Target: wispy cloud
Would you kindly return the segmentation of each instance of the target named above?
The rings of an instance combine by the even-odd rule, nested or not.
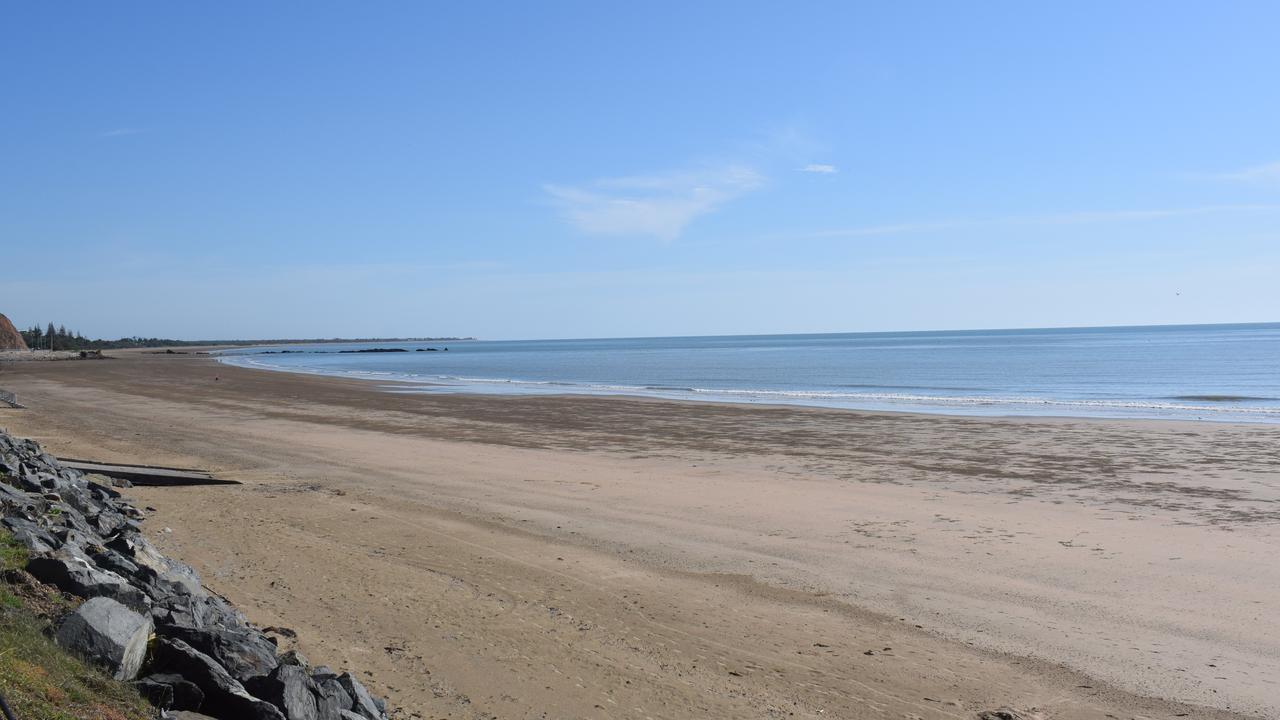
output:
[[[1005,226],[1057,226],[1119,222],[1131,222],[1213,214],[1280,211],[1280,204],[1240,204],[1236,205],[1213,205],[1182,208],[1093,211],[1083,211],[1037,215],[1019,215],[964,219],[960,218],[931,221],[910,221],[825,230],[807,234],[808,238],[870,237],[890,235]]]
[[[99,133],[99,137],[104,138],[112,138],[133,135],[143,132],[142,130],[134,128],[116,128]]]
[[[838,172],[836,165],[822,163],[811,163],[799,168],[800,172],[819,174],[834,174]]]
[[[1266,164],[1258,165],[1227,172],[1210,174],[1204,177],[1216,180],[1276,184],[1280,184],[1280,161]]]
[[[730,165],[715,168],[662,174],[598,179],[582,185],[545,185],[544,189],[560,208],[566,220],[583,232],[594,235],[651,236],[668,242],[678,238],[692,220],[716,210],[725,204],[762,186],[765,180],[763,175],[748,166]]]

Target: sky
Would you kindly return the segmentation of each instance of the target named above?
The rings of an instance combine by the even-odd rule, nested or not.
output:
[[[4,2],[0,11],[0,310],[21,327],[53,321],[97,338],[136,335],[191,339],[464,336],[501,339],[1280,321],[1280,4],[1272,2],[735,3]]]

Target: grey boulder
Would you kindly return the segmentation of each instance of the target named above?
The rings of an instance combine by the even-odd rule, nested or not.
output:
[[[61,543],[54,535],[37,523],[18,517],[7,517],[2,520],[4,526],[9,529],[14,538],[20,542],[32,553],[53,552]]]
[[[152,620],[107,597],[95,597],[87,601],[65,618],[55,635],[56,641],[64,647],[110,669],[116,680],[131,680],[136,676],[146,656],[147,644],[153,628]]]
[[[58,511],[50,518],[54,524],[62,525],[66,529],[73,530],[91,538],[98,537],[98,529],[91,524],[80,511],[73,510],[69,505],[55,502],[51,504],[50,511]]]
[[[138,693],[153,706],[162,709],[173,708],[175,695],[173,686],[165,683],[158,682],[149,678],[144,678],[132,684]]]
[[[26,567],[27,571],[41,581],[52,584],[64,591],[85,598],[103,597],[113,599],[136,611],[147,612],[150,602],[146,595],[117,574],[98,568],[83,555],[72,548],[64,547],[55,551],[31,558]]]
[[[248,683],[247,688],[257,696],[282,709],[289,720],[318,720],[320,716],[313,682],[303,667],[293,664],[281,664],[266,677],[256,678]]]
[[[154,645],[152,669],[159,672],[175,673],[192,682],[206,695],[200,711],[222,720],[286,720],[285,716],[273,705],[249,694],[246,689],[213,659],[180,640],[160,637]]]
[[[90,522],[98,534],[102,537],[108,537],[114,534],[125,526],[128,521],[126,517],[121,513],[113,510],[103,510],[90,518]]]
[[[204,693],[195,684],[179,675],[162,673],[149,675],[135,683],[152,704],[163,709],[174,710],[199,710],[204,703]],[[167,702],[157,702],[156,697]]]
[[[92,555],[93,562],[101,569],[113,572],[125,578],[131,578],[139,572],[139,568],[127,558],[113,550],[105,548],[103,552]]]
[[[262,634],[249,629],[233,627],[198,628],[179,626],[165,626],[163,634],[168,637],[182,640],[197,650],[217,660],[234,678],[243,683],[254,677],[264,676],[272,672],[278,664],[275,653],[276,647]]]
[[[203,592],[191,595],[176,592],[169,594],[153,595],[154,601],[152,612],[158,627],[165,629],[176,627],[183,627],[204,629],[225,628],[245,628],[247,624],[242,615],[219,597]]]
[[[147,572],[137,574],[138,579],[145,584],[157,586],[171,593],[190,595],[202,594],[203,590],[199,576],[190,566],[164,556],[145,538],[135,533],[122,533],[121,535],[107,542],[106,547],[119,553]]]
[[[43,514],[47,504],[43,499],[20,491],[6,482],[0,481],[0,507],[11,509],[38,516]]]
[[[336,679],[336,676],[326,676],[318,674],[312,674],[319,720],[340,720],[343,712],[349,712],[353,704],[353,699]]]
[[[351,711],[368,720],[383,720],[386,716],[384,710],[363,685],[349,673],[343,673],[336,680],[352,699]]]

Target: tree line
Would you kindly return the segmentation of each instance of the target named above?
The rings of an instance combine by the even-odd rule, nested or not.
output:
[[[63,324],[56,327],[52,322],[42,329],[38,324],[19,332],[30,349],[65,351],[116,349],[143,347],[157,347],[195,345],[201,342],[153,338],[129,337],[116,340],[92,339],[87,338],[77,331],[69,331]]]
[[[78,332],[70,332],[64,326],[54,327],[53,323],[49,323],[46,329],[42,330],[38,325],[33,325],[31,328],[19,331],[28,347],[35,349],[57,349],[61,350],[84,349],[83,343],[89,342]]]
[[[43,330],[38,324],[24,330],[18,330],[28,347],[34,350],[52,350],[67,351],[219,345],[233,345],[240,346],[297,343],[381,342],[438,341],[458,341],[475,339],[469,337],[383,338],[322,338],[300,339],[248,340],[180,340],[157,338],[127,337],[116,340],[88,339],[79,332],[68,331],[65,326],[49,323]]]

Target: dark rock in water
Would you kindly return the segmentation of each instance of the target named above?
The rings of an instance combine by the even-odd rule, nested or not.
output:
[[[343,673],[336,680],[352,699],[352,705],[351,710],[359,716],[371,720],[381,720],[386,717],[382,709],[365,687],[354,677],[349,673]]]
[[[289,720],[319,720],[318,699],[314,683],[301,666],[290,664],[281,664],[268,676],[254,679],[245,686],[257,696],[282,709]]]
[[[201,711],[226,720],[287,720],[281,711],[271,704],[250,695],[242,685],[228,674],[214,659],[200,652],[181,640],[173,640],[161,637],[154,643],[152,669],[159,672],[175,673],[192,682],[204,692],[205,698]]]
[[[168,687],[169,705],[159,705],[153,701],[152,704],[163,709],[180,710],[199,710],[204,703],[204,694],[198,686],[179,675],[162,673],[149,675],[141,680],[138,684],[162,685]]]
[[[212,627],[200,629],[180,626],[168,626],[164,628],[165,636],[183,641],[197,650],[217,660],[231,676],[243,683],[252,678],[268,675],[278,666],[274,647],[262,634],[252,630],[233,627]]]
[[[55,639],[60,645],[109,669],[117,680],[133,680],[145,658],[148,640],[153,629],[152,621],[112,599],[105,597],[93,597],[65,618],[55,634]]]
[[[113,599],[136,611],[149,612],[149,598],[117,574],[99,569],[86,557],[75,550],[65,546],[55,551],[31,558],[27,564],[26,570],[40,580],[54,585],[66,592],[85,598],[105,597]]]

